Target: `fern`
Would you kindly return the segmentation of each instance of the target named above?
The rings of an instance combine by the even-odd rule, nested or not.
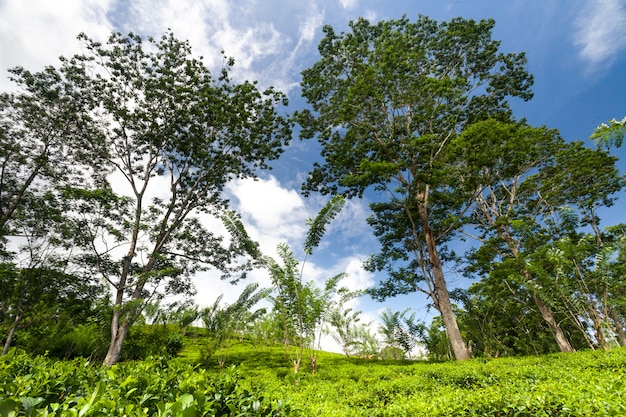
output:
[[[345,198],[340,195],[336,195],[322,208],[314,220],[309,219],[307,223],[309,224],[309,231],[308,231],[304,246],[304,250],[306,254],[311,255],[314,247],[318,246],[323,235],[324,235],[326,226],[331,222],[342,209],[345,204]]]
[[[262,260],[263,256],[259,248],[259,244],[250,238],[238,214],[233,211],[227,211],[222,214],[221,219],[223,223],[233,239],[233,245],[241,250],[255,260],[258,261]]]

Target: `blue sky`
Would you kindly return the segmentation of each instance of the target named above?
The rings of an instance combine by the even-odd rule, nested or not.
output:
[[[160,36],[170,27],[177,37],[189,40],[195,53],[203,56],[208,67],[217,69],[221,62],[221,49],[236,60],[234,75],[236,80],[258,80],[262,86],[272,85],[289,94],[292,111],[305,105],[299,95],[300,72],[315,62],[322,24],[330,24],[338,31],[345,30],[349,21],[362,16],[375,21],[423,14],[440,21],[459,16],[476,19],[495,18],[494,38],[502,41],[501,49],[506,52],[527,52],[529,70],[535,76],[534,97],[530,102],[513,102],[516,118],[526,117],[530,123],[559,129],[566,140],[587,139],[597,125],[610,119],[626,117],[626,0],[449,0],[308,0],[27,0],[0,0],[0,71],[18,65],[37,71],[47,64],[57,65],[59,55],[68,55],[80,50],[75,35],[84,31],[93,38],[104,40],[111,31],[132,32],[142,35]],[[242,215],[251,235],[261,243],[263,252],[273,254],[278,243],[287,242],[299,253],[304,235],[306,218],[314,216],[325,200],[317,195],[305,200],[299,192],[300,185],[320,151],[315,144],[294,139],[293,143],[271,172],[262,173],[259,181],[236,181],[228,186],[233,205]],[[362,271],[360,262],[378,246],[365,221],[368,214],[367,201],[356,200],[350,202],[307,265],[305,279],[322,280],[343,271],[351,274],[345,283],[354,289],[368,287],[380,277]],[[397,310],[410,306],[420,317],[429,318],[424,297],[410,294],[381,304],[364,298],[356,301],[354,307],[363,310],[365,320],[374,319],[385,306]],[[205,274],[196,278],[198,290],[197,303],[208,306],[222,292],[226,301],[235,300],[240,290],[217,280],[216,274]],[[607,224],[623,221],[623,197],[614,208],[605,212]],[[451,286],[466,285],[450,265],[448,275]],[[270,279],[261,271],[257,271],[251,277],[268,286]],[[626,167],[626,148],[616,151],[623,172]],[[0,81],[0,89],[11,88],[5,76]]]

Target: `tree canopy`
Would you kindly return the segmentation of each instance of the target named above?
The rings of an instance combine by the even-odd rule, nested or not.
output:
[[[460,220],[472,202],[473,190],[466,187],[467,177],[472,175],[451,145],[453,139],[474,123],[490,118],[507,121],[512,117],[508,98],[531,99],[532,76],[526,70],[524,53],[499,53],[499,42],[492,39],[493,20],[476,21],[459,18],[440,23],[421,15],[414,23],[407,18],[371,23],[364,19],[350,22],[350,32],[338,34],[329,26],[324,27],[324,36],[319,46],[321,57],[312,67],[302,72],[302,93],[313,109],[298,113],[304,137],[316,137],[322,145],[323,162],[315,165],[304,188],[307,192],[319,190],[325,193],[345,193],[350,196],[360,196],[370,187],[379,192],[380,202],[372,205],[373,215],[371,223],[382,244],[382,251],[373,257],[368,266],[373,270],[386,270],[391,278],[376,293],[382,298],[405,292],[420,290],[426,292],[441,313],[457,359],[468,359],[470,353],[460,334],[450,303],[442,262],[452,256],[444,245],[461,224]]]
[[[199,214],[219,217],[229,205],[222,192],[228,181],[237,178],[255,177],[259,170],[269,168],[268,162],[278,157],[291,138],[291,125],[287,118],[279,114],[279,106],[288,104],[286,95],[271,88],[261,91],[254,82],[234,83],[228,77],[234,61],[225,57],[222,71],[213,75],[200,59],[194,56],[188,43],[180,41],[169,31],[159,39],[113,33],[104,45],[80,34],[84,53],[62,59],[59,68],[49,67],[44,72],[32,74],[20,69],[14,70],[15,80],[26,89],[24,93],[2,96],[1,103],[4,169],[2,179],[2,230],[5,237],[6,220],[13,215],[16,202],[25,200],[42,184],[52,185],[65,205],[65,224],[73,238],[73,260],[111,286],[114,302],[110,348],[105,363],[110,365],[116,362],[129,327],[147,302],[165,292],[176,293],[191,291],[190,276],[203,269],[216,268],[236,280],[246,267],[240,258],[246,251],[208,229]],[[73,180],[72,172],[82,181]]]

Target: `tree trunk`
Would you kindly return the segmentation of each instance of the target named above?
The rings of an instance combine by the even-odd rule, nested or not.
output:
[[[18,326],[21,321],[22,317],[19,313],[15,318],[14,322],[8,333],[7,338],[4,345],[2,353],[0,356],[3,356],[7,354],[10,347],[12,343],[13,338]]]
[[[436,293],[438,309],[442,317],[446,331],[448,337],[452,346],[456,360],[466,360],[471,358],[471,354],[470,350],[465,343],[463,339],[454,313],[451,304],[445,280],[440,266],[438,271],[434,270],[435,282],[434,288]]]
[[[626,346],[626,336],[624,330],[624,324],[620,319],[615,309],[609,306],[609,313],[610,317],[613,322],[620,346]]]
[[[111,338],[109,348],[103,363],[106,366],[111,366],[118,362],[121,352],[122,346],[128,332],[129,322],[128,317],[122,318],[123,295],[124,295],[123,285],[120,285],[116,291],[116,299],[113,308],[111,324]],[[122,276],[121,284],[125,284],[125,273]]]
[[[533,299],[540,312],[542,317],[548,325],[561,352],[573,352],[575,351],[565,336],[563,332],[555,318],[553,313],[548,305],[537,295],[533,293]]]
[[[440,313],[455,356],[455,360],[466,360],[471,358],[471,352],[463,340],[450,300],[442,265],[437,251],[435,239],[428,220],[428,213],[425,203],[420,203],[418,206],[419,217],[427,247],[430,262],[434,278],[434,300],[436,308]]]
[[[128,323],[124,321],[121,326],[120,326],[115,329],[115,333],[112,329],[112,337],[109,348],[103,363],[106,366],[111,366],[117,363],[120,356],[123,343],[127,335],[129,327]]]
[[[527,284],[527,287],[532,294],[534,302],[539,310],[542,317],[550,329],[561,352],[574,352],[575,350],[571,345],[563,332],[552,311],[550,308],[540,296],[533,291],[533,277],[531,273],[528,269],[524,268],[523,270],[523,274]],[[521,255],[517,247],[512,243],[512,239],[508,239],[508,243],[511,250],[516,259],[519,259]]]

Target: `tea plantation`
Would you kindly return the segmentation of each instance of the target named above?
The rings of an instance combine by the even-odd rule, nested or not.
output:
[[[0,416],[7,416],[350,416],[626,416],[626,349],[528,357],[441,363],[352,359],[329,353],[320,353],[316,374],[305,369],[294,375],[281,347],[255,347],[244,343],[232,347],[228,354],[226,368],[220,370],[214,361],[199,361],[195,351],[188,349],[176,359],[152,358],[147,360],[121,363],[109,368],[81,359],[61,361],[39,356],[35,358],[15,350],[0,359]]]

